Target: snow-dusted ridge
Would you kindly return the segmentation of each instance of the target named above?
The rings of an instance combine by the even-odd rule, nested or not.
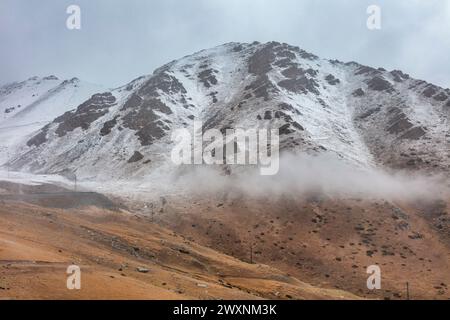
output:
[[[0,147],[1,151],[0,164],[7,160],[8,152],[11,156],[15,151],[15,147],[25,142],[28,136],[41,128],[66,111],[74,108],[84,101],[90,96],[96,92],[103,89],[102,86],[89,83],[76,78],[66,80],[62,80],[53,75],[43,77],[33,77],[21,82],[17,82],[6,85],[0,88]]]
[[[196,53],[171,62],[157,69],[152,75],[141,77],[117,89],[98,93],[79,102],[76,110],[69,106],[54,116],[54,120],[19,145],[8,165],[14,168],[39,173],[75,172],[82,179],[130,179],[153,174],[156,169],[169,166],[171,146],[170,131],[183,127],[191,127],[194,119],[201,120],[207,128],[280,128],[282,150],[306,153],[330,153],[358,167],[381,167],[445,171],[450,168],[450,135],[449,131],[450,91],[410,77],[400,71],[389,71],[363,66],[354,62],[346,63],[322,59],[297,47],[275,42],[256,43],[230,43]]]

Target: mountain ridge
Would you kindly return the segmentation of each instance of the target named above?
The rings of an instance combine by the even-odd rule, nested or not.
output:
[[[388,71],[361,65],[357,63],[322,59],[297,47],[276,42],[254,43],[229,43],[210,49],[203,50],[157,68],[152,75],[141,77],[117,89],[98,93],[78,106],[77,110],[67,112],[42,129],[17,152],[10,164],[15,168],[40,173],[57,173],[68,169],[85,177],[100,176],[118,178],[128,176],[141,176],[167,163],[171,144],[170,132],[176,128],[190,127],[195,119],[203,121],[205,129],[212,128],[223,130],[229,127],[256,128],[279,127],[281,137],[281,149],[310,153],[331,153],[344,160],[362,167],[382,166],[388,168],[445,172],[449,168],[450,154],[449,116],[450,112],[450,90],[411,77],[399,70]],[[136,152],[142,155],[137,162],[128,162]]]
[[[101,86],[88,83],[77,78],[62,80],[53,75],[42,77],[34,76],[24,81],[11,83],[0,87],[0,114],[2,114],[2,119],[0,119],[0,149],[13,154],[15,147],[21,143],[31,134],[51,121],[62,113],[78,105],[94,93],[102,88]],[[2,152],[0,159],[0,163],[6,160],[4,156],[6,152]]]

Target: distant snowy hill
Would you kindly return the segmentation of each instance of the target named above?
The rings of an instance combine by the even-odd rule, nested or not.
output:
[[[0,164],[5,161],[9,153],[14,153],[14,147],[22,142],[26,137],[50,122],[56,117],[69,110],[75,108],[97,91],[102,90],[101,86],[88,83],[75,78],[68,80],[61,80],[52,75],[45,77],[33,77],[25,81],[13,83],[0,87],[0,150],[1,148]]]
[[[398,70],[390,71],[364,66],[354,62],[347,63],[322,59],[297,47],[275,42],[255,44],[230,43],[196,53],[164,65],[149,76],[139,78],[120,88],[105,92],[101,91],[89,98],[76,102],[70,92],[77,91],[70,86],[53,94],[50,90],[59,90],[42,82],[39,98],[49,111],[45,119],[39,118],[31,100],[34,90],[20,90],[28,96],[24,99],[19,93],[6,104],[1,100],[1,108],[15,107],[1,124],[19,125],[21,118],[33,113],[33,121],[50,120],[50,113],[55,119],[19,146],[9,164],[15,168],[40,173],[76,172],[79,177],[92,178],[129,178],[135,176],[143,176],[168,163],[173,144],[170,139],[171,130],[192,126],[194,119],[203,121],[205,128],[280,128],[281,149],[307,153],[329,153],[358,166],[382,166],[393,168],[448,171],[450,162],[450,90],[411,77]],[[55,94],[59,100],[50,100]],[[68,112],[77,104],[77,109]]]

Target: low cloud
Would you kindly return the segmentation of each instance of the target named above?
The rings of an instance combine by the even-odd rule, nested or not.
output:
[[[176,173],[171,173],[166,184],[171,187],[161,191],[165,193],[171,193],[176,190],[181,193],[207,196],[213,194],[228,192],[254,197],[263,197],[276,199],[281,196],[297,196],[317,194],[322,194],[333,197],[377,198],[395,200],[401,199],[406,200],[429,199],[441,198],[450,194],[446,179],[440,176],[427,176],[402,172],[388,172],[375,168],[368,169],[358,168],[343,161],[329,155],[312,156],[304,155],[284,154],[280,160],[280,172],[274,176],[261,176],[257,168],[244,166],[232,168],[232,173],[228,175],[222,166],[221,170],[216,166],[189,166],[179,167]]]

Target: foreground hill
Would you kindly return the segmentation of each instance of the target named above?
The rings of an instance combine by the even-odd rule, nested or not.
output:
[[[341,289],[363,297],[383,299],[407,299],[406,283],[410,283],[410,299],[450,299],[450,220],[449,216],[450,200],[430,200],[388,201],[380,199],[344,198],[330,197],[322,193],[308,196],[286,195],[275,199],[271,197],[251,198],[230,192],[216,196],[201,196],[185,199],[175,196],[164,198],[164,202],[155,202],[155,221],[196,242],[245,261],[267,264],[319,287]],[[382,290],[368,290],[366,285],[367,277],[366,268],[371,265],[379,265],[382,273]]]
[[[0,299],[219,299],[350,299],[358,297],[344,291],[314,287],[286,273],[263,264],[251,264],[202,246],[152,222],[150,217],[135,214],[112,206],[112,202],[91,194],[74,193],[47,185],[39,186],[20,186],[9,183],[0,183]],[[66,289],[67,267],[73,264],[79,265],[82,273],[81,291]],[[85,197],[84,203],[70,201],[71,196],[79,199]],[[10,194],[17,195],[19,188],[23,197],[11,199]]]

